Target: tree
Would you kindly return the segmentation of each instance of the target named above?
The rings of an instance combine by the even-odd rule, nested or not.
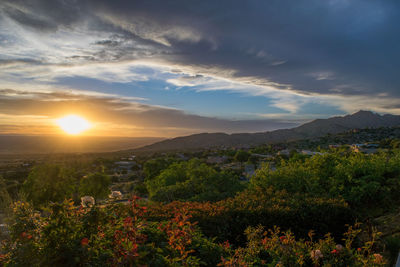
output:
[[[234,158],[235,161],[242,162],[246,162],[250,156],[250,153],[247,152],[243,150],[238,150],[235,155]]]
[[[187,162],[174,163],[164,170],[156,177],[150,180],[146,180],[147,188],[150,194],[150,198],[154,200],[163,201],[183,200],[212,201],[219,200],[233,195],[242,189],[242,187],[237,176],[231,173],[223,172],[219,172],[197,159],[193,159]]]
[[[22,190],[26,195],[27,199],[36,207],[48,204],[50,202],[60,202],[67,198],[71,198],[76,190],[77,180],[72,170],[63,167],[59,165],[49,164],[44,164],[33,168],[28,177],[28,179],[24,182]]]
[[[250,164],[252,164],[256,165],[258,162],[258,157],[253,155],[250,155],[247,162]]]
[[[152,159],[145,162],[143,169],[143,171],[147,179],[151,179],[155,177],[160,174],[160,172],[166,168],[172,163],[171,159],[159,158],[155,158],[157,159]]]
[[[12,201],[7,190],[7,188],[3,178],[0,175],[0,212],[3,212],[8,210]]]
[[[106,198],[110,192],[111,178],[107,175],[103,173],[93,173],[83,178],[80,182],[79,193],[80,191],[81,196],[88,195],[93,197],[96,199]]]

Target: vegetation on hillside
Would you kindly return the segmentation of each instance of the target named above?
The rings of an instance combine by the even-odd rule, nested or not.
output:
[[[380,216],[397,209],[400,199],[397,193],[400,189],[400,153],[396,148],[396,141],[387,142],[390,149],[374,154],[355,153],[345,149],[333,149],[328,153],[309,156],[293,152],[288,156],[278,156],[262,164],[249,181],[239,179],[240,173],[224,169],[222,165],[208,164],[204,159],[208,154],[195,153],[198,158],[186,159],[185,155],[175,157],[168,155],[138,160],[131,173],[140,173],[139,162],[143,167],[143,179],[124,182],[133,184],[131,202],[119,203],[107,199],[113,179],[110,175],[116,168],[112,161],[98,160],[90,165],[46,163],[32,167],[27,178],[23,181],[18,194],[14,193],[15,187],[1,186],[0,202],[3,213],[10,214],[7,220],[9,234],[3,235],[0,262],[5,266],[196,266],[381,266],[394,260],[399,249],[397,237],[388,235],[382,238],[373,225],[371,217]],[[227,165],[236,164],[240,167],[258,162],[252,151],[225,151],[220,156],[227,156]],[[88,207],[81,206],[80,197],[85,195],[94,196],[99,203]],[[140,200],[132,195],[139,191],[147,197]],[[123,177],[129,178],[133,174],[126,173]],[[2,179],[0,183],[6,184],[9,180]]]

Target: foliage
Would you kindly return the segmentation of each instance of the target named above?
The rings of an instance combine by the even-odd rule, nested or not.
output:
[[[386,237],[384,241],[386,249],[389,253],[389,257],[390,265],[393,266],[396,262],[398,255],[400,251],[400,238],[397,236],[388,236],[390,237]]]
[[[111,178],[107,175],[103,173],[95,173],[88,175],[82,179],[81,178],[79,190],[81,196],[88,195],[98,199],[106,198],[110,192],[109,188],[111,184]]]
[[[381,255],[373,252],[378,235],[374,232],[371,240],[356,249],[352,245],[360,231],[357,227],[350,227],[341,246],[337,244],[329,234],[318,240],[314,240],[314,235],[310,234],[310,240],[297,240],[290,231],[282,232],[277,227],[264,232],[262,227],[249,227],[245,232],[248,241],[244,247],[234,247],[227,241],[218,244],[212,239],[206,238],[200,231],[196,222],[192,222],[192,211],[187,208],[191,205],[176,206],[170,210],[172,218],[161,220],[149,220],[148,212],[153,207],[146,208],[136,196],[128,205],[120,204],[110,204],[103,207],[82,208],[74,206],[72,201],[52,204],[47,211],[40,213],[33,210],[32,206],[26,203],[15,203],[14,213],[10,227],[10,237],[4,244],[0,258],[0,266],[218,266],[362,266],[382,266],[385,262]],[[206,205],[204,202],[197,205]]]
[[[147,196],[148,194],[147,188],[145,183],[143,182],[137,182],[134,186],[133,190],[134,194],[135,194],[141,197]]]
[[[145,182],[136,181],[113,185],[151,198],[143,207],[144,202],[134,198],[129,205],[110,203],[89,208],[75,207],[72,201],[63,201],[67,198],[76,198],[78,194],[104,198],[109,192],[110,178],[102,173],[90,174],[81,180],[84,174],[89,172],[88,165],[80,166],[78,161],[69,167],[51,164],[41,165],[33,168],[23,185],[22,192],[30,203],[17,203],[14,208],[9,229],[10,235],[0,254],[0,266],[124,266],[277,266],[382,266],[385,261],[380,254],[374,253],[379,235],[373,230],[364,235],[373,239],[364,244],[356,237],[361,232],[357,225],[346,230],[346,224],[352,225],[355,221],[375,211],[381,212],[400,204],[400,151],[395,149],[371,155],[352,153],[345,149],[336,149],[331,153],[309,157],[293,151],[288,159],[278,158],[273,171],[268,165],[262,166],[247,185],[239,181],[237,175],[207,165],[198,159],[183,161],[168,157],[147,160],[144,164]],[[389,237],[383,241],[389,256],[388,262],[393,262],[400,244],[399,239]],[[5,208],[11,201],[7,191],[9,180],[0,180],[0,205]],[[259,160],[244,151],[227,151],[239,162]],[[382,140],[382,145],[389,148],[398,148],[398,139]],[[276,148],[264,146],[251,152],[267,152]],[[206,151],[204,157],[215,152]]]
[[[229,240],[235,244],[241,245],[245,242],[244,231],[248,226],[256,226],[260,224],[269,228],[277,225],[285,229],[290,229],[300,236],[306,236],[310,229],[314,229],[319,237],[331,231],[335,237],[339,237],[345,230],[344,224],[353,223],[355,218],[353,212],[343,200],[336,199],[309,197],[305,197],[301,195],[294,195],[290,194],[285,191],[276,192],[271,188],[267,189],[259,188],[257,189],[247,190],[239,194],[235,198],[230,198],[216,202],[182,202],[176,201],[166,205],[158,203],[153,203],[148,216],[154,220],[167,219],[171,218],[174,210],[178,207],[184,207],[193,213],[193,221],[197,221],[204,234],[211,237],[215,237],[219,241]]]
[[[249,159],[250,155],[251,154],[243,150],[238,150],[235,155],[234,158],[235,161],[241,162],[245,162]]]
[[[28,200],[32,202],[34,206],[44,206],[51,202],[62,202],[65,198],[73,195],[77,188],[78,180],[74,175],[73,171],[62,166],[51,164],[45,164],[34,167],[30,173],[27,180],[23,183],[23,191],[26,195]]]
[[[233,195],[242,189],[239,179],[234,175],[223,171],[219,172],[207,165],[201,162],[197,159],[193,159],[188,162],[177,162],[172,164],[164,170],[156,177],[152,179],[146,179],[146,184],[152,200],[163,201],[169,202],[175,200],[205,201],[209,200],[213,201],[223,199]]]
[[[323,239],[313,240],[313,231],[309,232],[309,240],[301,239],[297,241],[291,231],[283,232],[278,228],[266,231],[261,227],[249,227],[246,231],[248,241],[245,247],[233,249],[229,243],[225,243],[225,248],[229,255],[228,257],[222,259],[220,266],[288,266],[292,267],[301,266],[324,266],[328,267],[333,266],[384,266],[386,262],[380,253],[373,253],[373,248],[379,233],[374,232],[371,240],[358,247],[353,247],[354,240],[361,231],[356,224],[356,227],[349,227],[342,244],[337,244],[328,233]]]
[[[8,211],[9,207],[10,206],[12,201],[7,189],[5,182],[1,176],[0,177],[0,212],[3,212]]]
[[[165,169],[171,164],[175,161],[173,159],[167,158],[161,157],[163,158],[157,158],[146,161],[143,167],[143,171],[146,177],[147,180],[152,179],[160,174],[161,171]]]
[[[183,210],[178,210],[171,220],[163,222],[149,222],[145,220],[146,207],[138,204],[138,199],[134,198],[129,205],[109,205],[103,208],[96,207],[90,208],[75,207],[71,201],[66,201],[62,203],[52,204],[48,212],[40,214],[35,212],[28,203],[19,203],[15,204],[13,222],[10,227],[10,238],[3,248],[6,253],[0,256],[0,262],[7,266],[136,266],[140,265],[155,266],[183,266],[216,265],[219,261],[223,249],[202,236],[195,225],[189,221],[190,215]]]
[[[251,181],[251,185],[266,188],[272,187],[276,190],[285,190],[293,194],[298,193],[316,196],[328,196],[336,198],[342,197],[354,208],[361,210],[366,210],[378,207],[387,207],[399,202],[400,199],[398,193],[400,189],[400,152],[392,155],[386,153],[382,153],[374,155],[367,155],[359,153],[352,153],[345,155],[338,153],[333,153],[322,155],[318,155],[302,160],[296,160],[282,161],[279,168],[273,172],[267,165],[259,170]]]

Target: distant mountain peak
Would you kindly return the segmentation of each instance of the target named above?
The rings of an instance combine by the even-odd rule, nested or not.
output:
[[[367,115],[369,116],[372,115],[376,116],[378,115],[379,117],[379,114],[375,113],[371,111],[361,110],[359,110],[359,111],[350,115],[351,116]]]
[[[215,147],[246,147],[259,144],[284,142],[309,138],[321,137],[327,134],[336,134],[356,129],[387,127],[400,126],[400,116],[394,115],[383,115],[369,111],[361,110],[355,113],[343,116],[334,117],[326,119],[318,119],[304,124],[295,128],[261,133],[242,133],[229,135],[220,133],[212,133],[180,137],[163,141],[138,149],[139,150],[157,151],[166,150],[201,149]]]

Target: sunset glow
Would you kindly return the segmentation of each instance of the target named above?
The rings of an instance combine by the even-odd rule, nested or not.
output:
[[[79,134],[86,130],[90,129],[93,126],[87,120],[79,116],[75,115],[68,115],[57,120],[56,122],[57,124],[62,130],[68,134],[75,135]]]

